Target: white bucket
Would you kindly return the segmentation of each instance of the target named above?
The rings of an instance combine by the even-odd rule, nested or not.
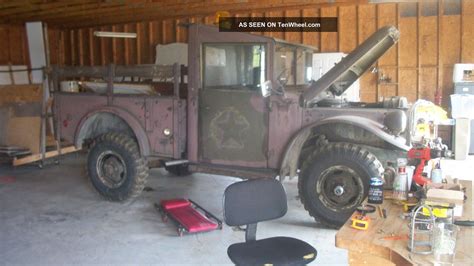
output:
[[[61,81],[60,84],[60,91],[65,92],[79,92],[79,85],[77,81]]]

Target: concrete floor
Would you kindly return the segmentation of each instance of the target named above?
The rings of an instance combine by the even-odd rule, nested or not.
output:
[[[115,203],[102,200],[85,179],[84,155],[78,154],[65,157],[60,165],[50,165],[41,170],[34,166],[28,166],[13,168],[0,166],[0,176],[11,176],[14,180],[10,183],[0,181],[0,264],[161,264],[231,264],[226,253],[227,247],[232,243],[244,241],[244,233],[225,226],[222,231],[216,231],[200,234],[178,237],[174,225],[170,223],[163,223],[159,214],[155,211],[153,204],[161,199],[181,197],[191,198],[219,217],[223,217],[222,202],[224,189],[230,184],[239,180],[229,177],[201,174],[195,174],[184,177],[175,177],[161,169],[151,170],[148,185],[153,191],[145,192],[134,201],[123,203]],[[284,183],[288,195],[289,209],[286,216],[278,220],[259,224],[257,238],[280,235],[295,237],[306,241],[316,247],[319,253],[315,263],[347,265],[347,252],[334,246],[335,230],[320,228],[303,208],[297,196],[296,179]]]

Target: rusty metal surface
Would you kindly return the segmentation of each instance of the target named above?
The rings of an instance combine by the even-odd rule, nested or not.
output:
[[[213,155],[200,151],[198,147],[204,147],[199,145],[200,133],[205,134],[209,132],[200,132],[199,127],[199,114],[201,101],[200,96],[200,92],[202,89],[201,70],[201,48],[203,43],[255,43],[264,44],[268,51],[273,51],[274,41],[272,38],[242,33],[219,32],[217,27],[194,24],[189,26],[188,61],[189,80],[188,87],[188,134],[188,159],[192,162],[197,163],[202,159],[206,161],[218,164],[227,164],[258,167],[259,166],[267,167],[266,152],[268,141],[250,148],[253,149],[246,153],[246,159],[241,152],[233,156],[230,151],[220,152],[211,147],[217,153]],[[269,52],[266,56],[266,79],[272,80],[273,66],[273,53]],[[254,97],[251,104],[247,102],[247,106],[252,107],[253,110],[266,108],[267,100],[260,96],[260,100]],[[264,123],[268,128],[268,119],[263,120],[261,115],[259,120]],[[233,105],[232,100],[225,100],[226,105]],[[235,112],[228,109],[229,114]],[[206,134],[203,139],[210,138]],[[229,146],[243,146],[238,144]],[[236,108],[237,112],[243,111]],[[244,125],[246,121],[241,121]],[[262,137],[257,135],[257,139]],[[203,156],[200,157],[200,152]],[[263,125],[256,125],[258,127]]]
[[[238,90],[212,89],[203,89],[200,94],[200,106],[199,111],[200,119],[199,124],[200,156],[199,158],[201,162],[239,166],[266,167],[267,163],[266,153],[267,147],[268,120],[267,115],[264,111],[265,107],[265,103],[264,98],[260,96],[258,92]]]
[[[55,93],[55,104],[57,109],[56,116],[57,121],[61,127],[61,135],[67,142],[76,143],[75,138],[77,129],[81,121],[88,113],[101,107],[107,105],[107,97],[103,96],[82,94],[64,93]]]
[[[78,146],[82,144],[82,140],[87,133],[84,128],[88,120],[100,113],[109,113],[117,116],[124,120],[134,133],[139,143],[140,149],[146,155],[153,155],[169,157],[174,157],[176,153],[181,154],[184,147],[183,143],[175,143],[173,134],[170,136],[165,136],[162,131],[166,128],[170,129],[174,134],[179,128],[178,119],[173,116],[178,115],[178,111],[174,111],[175,105],[173,97],[158,97],[127,95],[113,96],[112,105],[107,106],[107,96],[102,96],[95,94],[61,93],[57,93],[56,100],[58,110],[60,110],[58,118],[61,126],[61,133],[63,138],[68,141],[74,143]],[[176,108],[183,108],[178,105],[176,103]],[[175,145],[180,148],[175,150]]]
[[[173,136],[175,132],[173,124],[174,124],[174,113],[177,114],[174,109],[174,103],[173,98],[164,98],[158,97],[153,100],[152,110],[150,114],[152,129],[147,133],[151,143],[153,152],[158,155],[172,157],[174,154],[174,143]],[[171,130],[171,135],[167,137],[164,133],[165,128]]]
[[[220,174],[248,176],[268,176],[270,172],[274,174],[280,169],[280,174],[296,173],[299,153],[307,138],[314,134],[315,127],[335,125],[334,130],[344,131],[344,127],[339,128],[337,124],[343,124],[366,130],[383,142],[387,142],[402,150],[406,147],[397,139],[383,131],[383,121],[385,114],[390,109],[326,107],[308,107],[299,105],[301,92],[288,90],[284,95],[261,96],[260,92],[242,89],[202,88],[202,44],[215,43],[239,43],[264,44],[266,51],[266,65],[265,80],[270,80],[274,88],[277,84],[273,76],[273,63],[274,39],[243,33],[221,33],[214,27],[199,25],[191,25],[189,29],[188,96],[186,101],[175,97],[118,95],[100,96],[96,94],[77,94],[59,93],[59,103],[61,130],[65,138],[77,141],[82,126],[86,124],[87,119],[101,112],[108,112],[118,116],[128,124],[136,137],[144,154],[163,158],[188,159],[194,170]],[[332,72],[340,74],[343,82],[352,82],[354,72],[365,71],[368,63],[387,49],[388,40],[367,58],[359,54],[361,50],[368,49],[368,45],[347,59],[352,65],[339,66]],[[341,132],[345,133],[327,137],[329,138],[341,137],[335,141],[359,137],[350,132]],[[179,73],[173,71],[174,79],[178,80]],[[172,132],[168,137],[164,133],[165,128]],[[315,91],[302,93],[311,96]],[[385,42],[375,37],[375,41]],[[176,94],[177,86],[173,86]]]
[[[284,98],[280,96],[272,95],[270,98],[270,107],[269,122],[270,126],[269,135],[269,148],[268,157],[269,161],[268,163],[269,167],[277,169],[281,166],[282,154],[284,154],[285,150],[289,145],[288,143],[294,134],[295,135],[302,126],[302,110],[298,103],[298,95],[292,94],[287,94],[287,97]]]
[[[157,65],[151,64],[149,65],[136,65],[132,66],[122,65],[118,65],[114,67],[114,76],[122,77],[123,76],[129,76],[151,78],[166,79],[173,78],[176,71],[179,67],[177,64],[176,66],[170,65]],[[97,78],[106,77],[110,74],[109,71],[109,66],[65,66],[61,67],[53,67],[53,71],[55,71],[58,78],[88,77],[95,77]]]

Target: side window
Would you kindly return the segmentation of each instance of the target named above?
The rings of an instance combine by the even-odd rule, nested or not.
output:
[[[311,80],[312,68],[312,52],[302,48],[291,45],[278,43],[275,50],[274,76],[282,85],[286,85],[290,86],[307,84]]]
[[[265,80],[265,46],[260,44],[203,44],[203,51],[204,54],[203,67],[204,72],[203,87],[209,89],[251,90],[260,90],[260,86]]]

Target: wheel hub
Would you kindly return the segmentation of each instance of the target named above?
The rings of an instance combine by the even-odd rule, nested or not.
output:
[[[114,188],[118,187],[123,184],[126,178],[126,168],[125,163],[122,157],[118,153],[111,151],[105,151],[98,157],[97,162],[97,171],[99,178],[103,184],[110,188]]]
[[[346,166],[340,165],[335,166],[331,166],[322,173],[317,183],[316,192],[324,205],[327,207],[336,211],[341,211],[351,209],[359,204],[363,197],[363,185],[362,180],[358,174],[352,169]]]
[[[334,189],[334,194],[337,196],[342,196],[344,192],[344,187],[342,186],[336,186]]]

